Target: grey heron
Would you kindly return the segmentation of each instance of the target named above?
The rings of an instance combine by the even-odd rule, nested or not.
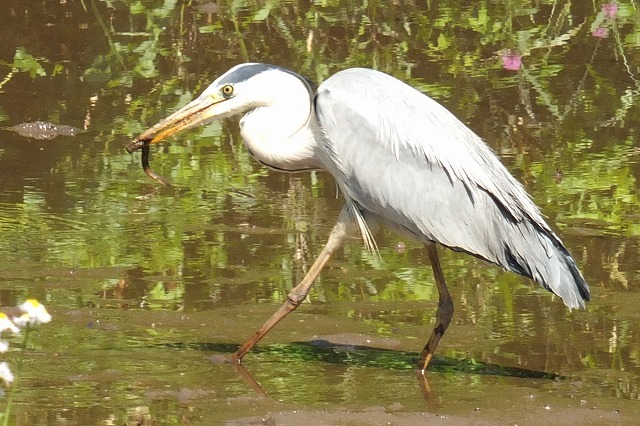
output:
[[[434,328],[421,353],[418,368],[424,372],[453,315],[454,306],[439,262],[436,244],[467,253],[529,278],[560,297],[569,308],[583,308],[590,297],[589,288],[570,253],[549,226],[522,186],[507,170],[487,145],[450,112],[434,100],[403,82],[382,72],[360,68],[346,69],[330,77],[317,88],[304,77],[278,66],[256,63],[236,65],[214,81],[199,97],[137,137],[128,147],[129,151],[161,141],[178,132],[213,120],[244,114],[239,123],[244,144],[253,157],[265,166],[281,171],[294,172],[321,169],[332,174],[346,201],[325,246],[302,281],[290,291],[285,302],[232,357],[237,363],[277,323],[300,305],[331,255],[351,236],[359,231],[367,248],[374,252],[378,250],[371,231],[384,225],[425,245],[432,267],[439,296]]]

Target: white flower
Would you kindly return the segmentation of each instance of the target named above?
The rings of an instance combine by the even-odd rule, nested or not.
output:
[[[27,313],[23,313],[20,317],[14,317],[12,318],[13,322],[17,327],[22,328],[23,328],[30,324],[32,319]]]
[[[29,317],[27,323],[35,325],[35,324],[46,323],[50,322],[52,318],[44,306],[35,299],[28,299],[21,305],[18,307]],[[14,318],[14,322],[19,319]],[[24,314],[20,317],[20,318],[24,317]]]
[[[0,362],[0,379],[3,379],[7,385],[10,385],[14,380],[14,376],[6,362]]]
[[[0,333],[7,330],[11,330],[14,333],[19,333],[19,330],[13,322],[8,318],[6,314],[0,312]]]
[[[9,347],[9,343],[7,341],[1,340],[0,341],[0,353],[4,353],[8,351]]]

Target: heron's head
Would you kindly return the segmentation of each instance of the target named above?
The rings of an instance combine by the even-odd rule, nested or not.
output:
[[[199,97],[171,115],[139,135],[126,149],[130,152],[143,146],[161,141],[178,132],[215,120],[250,111],[262,107],[267,107],[283,101],[301,100],[302,97],[309,106],[314,92],[311,83],[302,77],[288,70],[272,65],[256,63],[239,64],[232,68],[213,82]]]

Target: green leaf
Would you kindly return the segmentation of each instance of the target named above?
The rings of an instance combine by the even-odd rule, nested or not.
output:
[[[135,2],[130,5],[130,12],[132,15],[144,13],[146,9],[142,3],[143,2],[137,1],[139,2]]]
[[[28,71],[30,75],[33,79],[36,76],[46,76],[46,73],[44,69],[32,55],[26,52],[24,48],[17,48],[14,58],[13,67],[21,71]]]
[[[438,36],[437,42],[438,48],[443,50],[448,48],[451,44],[451,43],[447,37],[442,33]]]
[[[217,24],[201,26],[198,28],[200,34],[211,33],[218,31],[223,27],[218,23],[219,24]]]
[[[266,6],[259,10],[254,14],[253,19],[254,22],[258,22],[263,21],[268,17],[271,10],[271,6],[272,5],[268,4]]]

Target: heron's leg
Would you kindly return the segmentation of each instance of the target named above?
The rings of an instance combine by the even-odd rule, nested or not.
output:
[[[296,309],[306,297],[313,283],[335,250],[342,246],[345,240],[355,232],[357,225],[346,205],[340,213],[338,220],[331,232],[328,241],[308,272],[300,283],[290,291],[284,304],[263,324],[261,328],[232,355],[232,360],[239,362],[246,353],[279,322],[283,318]]]
[[[427,343],[422,351],[418,367],[423,374],[437,347],[439,342],[449,325],[453,315],[454,307],[451,297],[448,291],[437,253],[436,244],[427,244],[426,246],[433,270],[439,295],[439,301],[436,316],[436,320],[434,328],[430,337]]]

